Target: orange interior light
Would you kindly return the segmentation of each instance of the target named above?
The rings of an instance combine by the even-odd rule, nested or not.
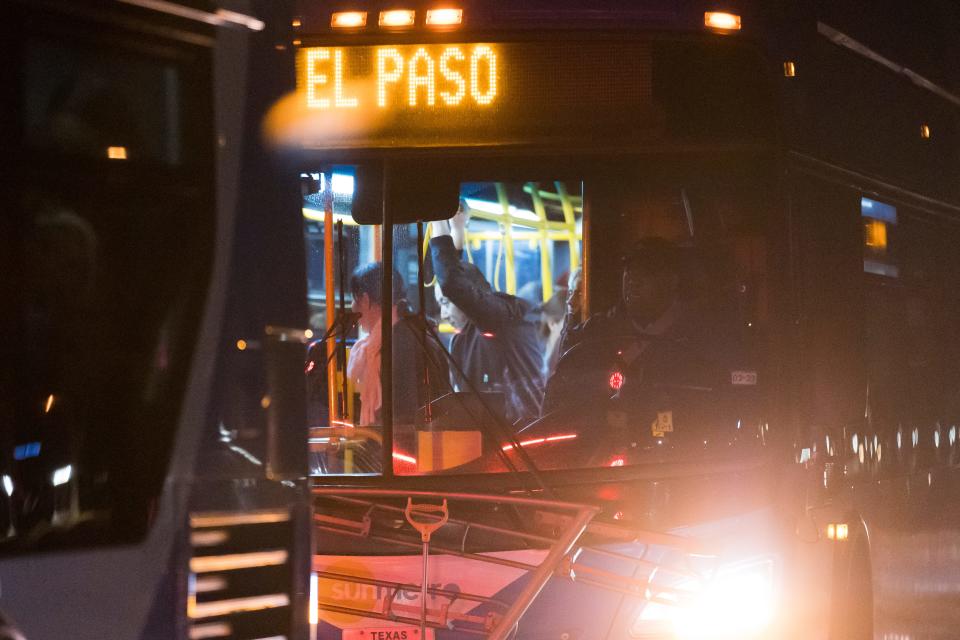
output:
[[[705,12],[704,17],[705,27],[719,31],[737,31],[741,29],[741,16],[725,12]]]
[[[379,25],[382,27],[388,27],[393,28],[413,26],[415,21],[415,10],[410,10],[401,9],[395,10],[381,11],[379,15]]]
[[[883,252],[888,247],[887,229],[886,223],[880,220],[866,219],[864,223],[865,235],[865,245],[877,251]]]
[[[342,12],[336,12],[331,15],[331,27],[341,29],[352,29],[361,28],[366,25],[367,15],[366,11],[346,11]]]
[[[111,146],[107,148],[107,156],[109,159],[120,160],[124,160],[128,159],[126,147],[122,146]]]
[[[426,16],[426,25],[431,26],[454,26],[462,24],[463,9],[449,8],[428,10]]]

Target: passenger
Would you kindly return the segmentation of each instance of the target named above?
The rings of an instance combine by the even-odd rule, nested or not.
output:
[[[427,340],[411,316],[404,297],[404,283],[400,274],[393,270],[393,301],[390,310],[393,327],[393,370],[394,422],[412,424],[416,422],[419,409],[430,400],[436,399],[449,388],[449,374],[442,354]],[[381,425],[382,394],[381,381],[381,322],[383,311],[381,289],[382,263],[376,262],[358,267],[351,277],[350,286],[353,299],[352,312],[359,314],[359,323],[366,335],[354,344],[347,365],[347,374],[360,394],[361,408],[358,426]]]
[[[542,355],[538,338],[538,317],[530,303],[516,296],[495,292],[477,267],[461,260],[467,216],[462,208],[450,221],[432,222],[431,254],[438,283],[435,291],[443,318],[452,324],[457,332],[449,347],[454,360],[463,371],[468,381],[455,376],[454,383],[459,390],[501,391],[504,395],[506,418],[515,424],[538,417],[543,394]]]
[[[680,294],[682,277],[685,265],[684,249],[658,237],[641,239],[624,257],[620,301],[607,312],[597,314],[582,323],[566,327],[561,343],[560,358],[555,375],[550,378],[544,404],[544,412],[555,410],[567,397],[578,397],[591,388],[597,372],[604,373],[603,383],[612,368],[640,371],[641,360],[648,361],[652,354],[644,353],[659,338],[666,343],[682,336],[685,341],[691,335],[703,335],[702,331],[694,330],[691,325],[692,314],[688,313]],[[578,286],[571,287],[571,298],[575,297]],[[682,357],[674,349],[673,358]]]

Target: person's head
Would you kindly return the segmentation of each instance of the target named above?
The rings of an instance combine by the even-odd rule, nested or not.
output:
[[[352,310],[360,315],[360,327],[369,333],[381,317],[383,312],[381,284],[382,276],[382,263],[374,262],[357,267],[352,274],[350,281],[350,288],[353,299]],[[394,269],[392,281],[393,304],[390,311],[404,296],[404,282],[401,274]]]
[[[470,320],[469,316],[444,295],[438,281],[434,287],[435,296],[440,308],[441,320],[448,322],[458,331],[462,330]],[[473,288],[490,290],[490,286],[482,272],[476,265],[465,261],[461,266],[459,277],[468,282]]]
[[[638,241],[623,258],[622,299],[627,311],[635,321],[647,324],[655,321],[669,309],[679,294],[682,264],[681,249],[669,241],[658,237],[649,237]]]
[[[444,295],[438,282],[434,287],[434,292],[440,311],[441,320],[447,322],[453,326],[456,331],[461,331],[465,327],[469,320],[465,313]]]

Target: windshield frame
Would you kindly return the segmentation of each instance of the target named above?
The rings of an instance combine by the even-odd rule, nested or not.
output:
[[[514,181],[575,179],[584,182],[588,191],[591,180],[628,163],[638,164],[668,162],[677,169],[700,166],[707,168],[726,167],[731,178],[759,180],[775,203],[781,203],[776,167],[780,165],[780,158],[774,145],[733,143],[685,146],[681,148],[649,148],[640,153],[601,152],[573,153],[558,158],[555,154],[510,151],[502,149],[463,150],[459,149],[431,150],[371,149],[327,152],[322,154],[323,162],[304,162],[298,166],[302,172],[316,171],[317,166],[347,165],[375,161],[382,162],[388,177],[390,166],[396,163],[415,163],[418,158],[446,158],[451,164],[450,175],[461,175],[464,182],[495,180]],[[395,473],[391,457],[393,450],[392,416],[383,411],[383,459],[380,473],[365,475],[336,474],[313,476],[315,482],[322,484],[332,482],[353,484],[354,480],[365,486],[403,480],[404,486],[429,486],[436,482],[451,483],[466,486],[507,486],[541,490],[557,484],[557,477],[568,477],[575,484],[591,477],[626,477],[649,478],[693,473],[695,468],[704,469],[704,462],[653,462],[609,468],[593,467],[540,470],[535,464],[523,465],[515,472],[466,473],[449,472],[421,475]],[[394,219],[390,210],[383,210],[381,248],[385,274],[392,268]],[[783,258],[785,238],[778,238],[771,246],[771,256],[776,256],[774,284],[785,278]],[[394,371],[385,356],[382,375],[384,409],[393,383]],[[584,214],[584,266],[587,271],[590,237],[589,216]],[[786,207],[772,205],[769,210],[780,219],[786,215]],[[384,332],[380,341],[386,349],[393,337]],[[385,277],[381,283],[385,297],[392,283]],[[766,449],[750,459],[763,460],[771,453]],[[710,462],[707,467],[727,468],[728,462]],[[504,476],[499,480],[478,480],[492,476]],[[585,195],[584,207],[587,212],[589,195]]]

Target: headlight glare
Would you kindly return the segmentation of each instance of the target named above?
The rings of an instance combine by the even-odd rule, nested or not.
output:
[[[702,582],[686,580],[671,586],[671,590],[657,595],[660,602],[654,601],[647,602],[631,626],[630,636],[639,640],[667,639],[678,640],[741,640],[755,637],[768,628],[774,617],[777,603],[773,577],[773,562],[765,561],[723,568],[714,579]],[[691,594],[689,598],[678,599],[674,605],[662,601],[674,599],[665,596],[674,591]]]

